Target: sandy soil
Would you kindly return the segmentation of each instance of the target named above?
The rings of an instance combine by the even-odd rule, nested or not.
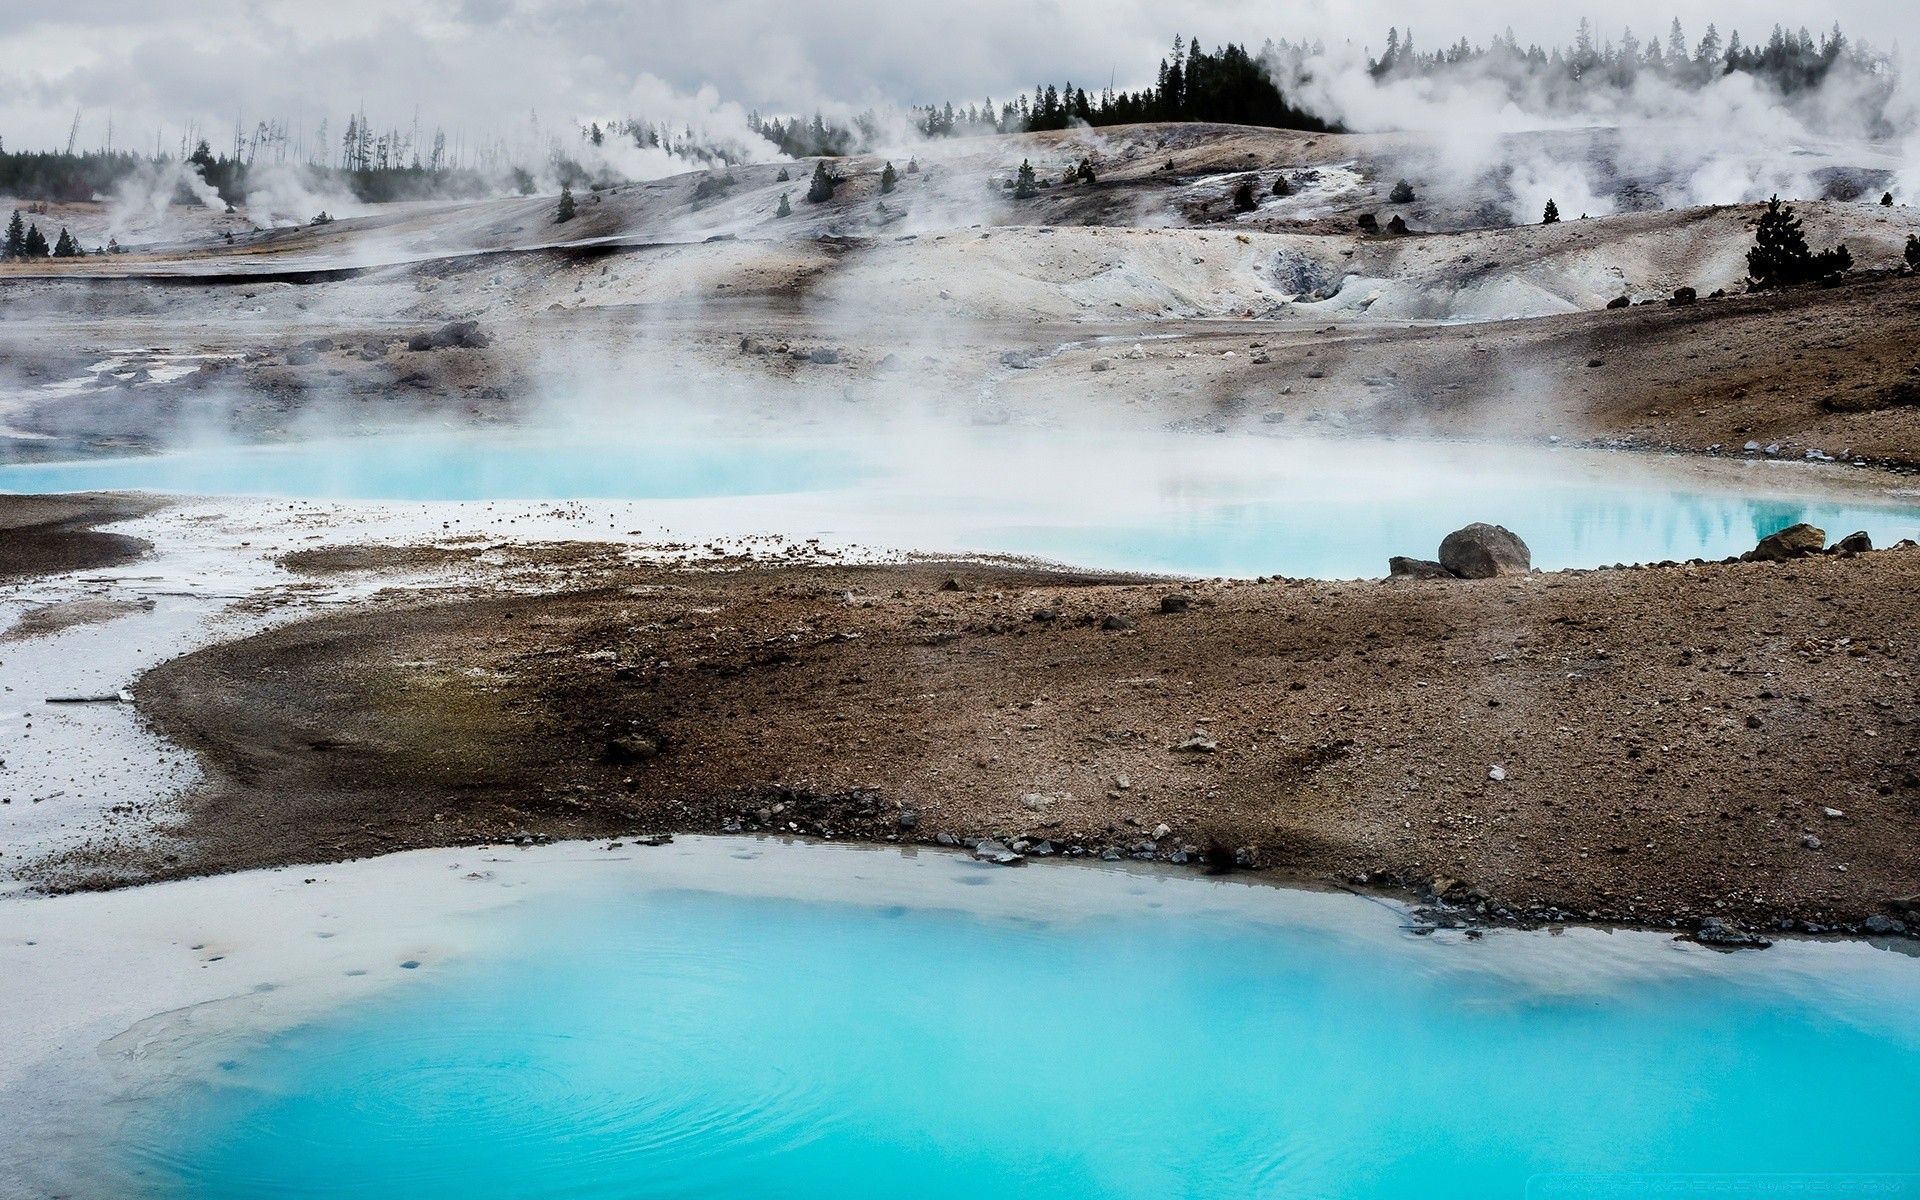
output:
[[[122,534],[99,531],[93,527],[149,513],[165,502],[152,497],[76,494],[61,496],[9,496],[0,507],[0,581],[105,567],[136,559],[149,548],[146,542]]]
[[[1489,919],[1581,918],[1689,925],[1714,915],[1740,925],[1831,930],[1907,914],[1920,887],[1920,779],[1914,757],[1917,549],[1779,564],[1682,566],[1441,583],[1136,583],[985,566],[634,568],[603,547],[555,547],[575,583],[554,594],[387,606],[286,627],[179,658],[144,677],[137,698],[161,732],[198,752],[211,780],[188,804],[184,861],[143,861],[136,850],[81,851],[51,866],[48,884],[86,886],[481,840],[767,829],[841,838],[952,842],[995,837],[1028,851],[1242,865],[1447,895]],[[1164,596],[1183,596],[1190,611],[1162,614]]]

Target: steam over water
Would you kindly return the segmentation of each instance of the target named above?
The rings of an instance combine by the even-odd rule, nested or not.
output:
[[[493,913],[490,948],[453,963],[365,963],[403,981],[396,990],[227,1057],[204,1084],[149,1094],[129,1105],[125,1194],[158,1197],[874,1197],[1519,1197],[1536,1173],[1592,1171],[1888,1172],[1920,1170],[1906,1099],[1920,1070],[1920,961],[1862,944],[1784,944],[1765,954],[1725,955],[1652,934],[1496,933],[1480,943],[1403,932],[1398,911],[1360,898],[1068,867],[999,870],[949,856],[705,842],[703,882],[681,888],[645,883],[651,868],[575,867],[572,889]],[[728,891],[804,855],[817,875],[839,874],[847,899],[773,899]],[[856,897],[905,881],[920,898],[905,904]]]
[[[1778,528],[1806,519],[1837,537],[1860,528],[1882,546],[1920,531],[1920,507],[1864,492],[1857,501],[1821,488],[1846,480],[1847,470],[1774,462],[1652,460],[1576,450],[1530,451],[1465,445],[1156,434],[1092,436],[978,429],[921,436],[878,434],[738,438],[622,432],[484,435],[446,433],[312,442],[276,448],[212,448],[138,459],[0,467],[0,488],[36,492],[119,489],[385,502],[591,499],[633,501],[631,520],[681,540],[771,534],[879,549],[1028,555],[1087,568],[1209,576],[1367,577],[1382,574],[1390,555],[1430,556],[1446,532],[1476,520],[1505,524],[1528,540],[1537,566],[1547,569],[1735,555]]]

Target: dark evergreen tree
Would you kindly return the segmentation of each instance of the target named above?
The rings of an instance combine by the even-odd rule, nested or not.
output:
[[[1389,197],[1390,202],[1396,204],[1405,204],[1413,202],[1416,197],[1415,190],[1408,180],[1403,178],[1398,181],[1391,190]]]
[[[35,225],[29,225],[24,244],[24,256],[28,258],[43,258],[49,256],[50,248],[46,240]]]
[[[783,166],[778,171],[775,178],[775,182],[786,182],[790,181],[791,177],[787,168]]]
[[[56,258],[71,258],[80,256],[82,252],[78,242],[72,237],[66,228],[62,227],[53,248],[52,256]]]
[[[1029,161],[1023,160],[1018,172],[1013,190],[1013,198],[1018,199],[1029,199],[1037,196],[1039,191],[1034,170]]]
[[[898,174],[890,161],[885,164],[880,181],[880,190],[882,194],[888,194],[894,191],[898,185]]]
[[[1233,194],[1232,200],[1233,208],[1239,212],[1251,212],[1257,210],[1258,202],[1255,197],[1253,180],[1249,179],[1240,183]]]
[[[1078,166],[1076,176],[1081,183],[1092,184],[1096,182],[1096,175],[1090,157],[1083,157]]]
[[[1904,254],[1905,260],[1908,266],[1916,270],[1920,270],[1920,235],[1909,234],[1905,247]]]
[[[1551,224],[1558,223],[1561,219],[1559,210],[1555,201],[1550,198],[1546,204],[1543,216],[1542,224]]]
[[[780,195],[779,202],[775,215],[776,218],[784,218],[792,215],[792,210],[787,193],[783,191]]]
[[[16,208],[7,227],[4,246],[4,257],[9,260],[23,258],[26,252],[26,226],[20,211]]]
[[[828,170],[826,162],[823,160],[816,163],[816,168],[810,181],[806,199],[812,203],[823,203],[832,199],[839,179]]]
[[[910,175],[919,174],[921,169],[917,162],[917,157],[910,157],[909,165],[906,169],[906,174]],[[948,119],[951,120],[952,114],[952,107],[950,103],[947,106]]]
[[[555,212],[555,223],[564,223],[574,218],[576,214],[576,203],[570,186],[564,184]]]
[[[1809,248],[1799,219],[1790,205],[1783,205],[1777,195],[1772,197],[1756,228],[1755,241],[1747,256],[1750,282],[1759,289],[1803,283],[1839,274],[1852,268],[1851,254],[1844,245],[1816,253]]]
[[[1884,192],[1880,202],[1883,207],[1892,207],[1895,203],[1891,192]]]
[[[1277,197],[1291,196],[1293,189],[1284,174],[1276,177],[1271,189],[1271,194]]]

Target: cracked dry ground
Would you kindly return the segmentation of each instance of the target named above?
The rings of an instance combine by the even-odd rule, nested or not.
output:
[[[1248,848],[1259,866],[1303,877],[1428,887],[1437,877],[1479,887],[1495,915],[1569,914],[1654,923],[1717,917],[1752,925],[1850,926],[1920,892],[1920,764],[1916,762],[1920,549],[1894,549],[1853,558],[1539,574],[1477,582],[1140,583],[973,565],[674,568],[582,567],[562,594],[407,604],[303,623],[186,656],[148,674],[137,695],[161,730],[199,752],[210,771],[173,862],[103,851],[60,864],[68,885],[327,859],[530,832],[558,837],[767,827],[849,839],[931,841],[938,835],[1046,838],[1063,850],[1134,852],[1164,822],[1159,857],[1186,846]],[[1160,600],[1177,590],[1192,610],[1163,616]],[[1200,728],[1215,751],[1174,750]]]

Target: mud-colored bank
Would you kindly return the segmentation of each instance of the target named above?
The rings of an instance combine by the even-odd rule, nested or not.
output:
[[[94,527],[140,516],[162,507],[164,501],[150,497],[122,494],[72,494],[48,496],[0,496],[0,583],[42,575],[103,568],[135,560],[149,549],[148,543],[132,536],[102,531]]]
[[[635,568],[594,547],[551,547],[572,581],[552,595],[391,602],[201,650],[149,672],[135,692],[157,729],[196,751],[208,772],[167,855],[99,846],[46,865],[46,885],[87,887],[482,840],[770,829],[841,839],[968,843],[990,837],[1031,854],[1124,855],[1437,892],[1486,920],[1597,919],[1689,927],[1710,918],[1759,929],[1888,929],[1920,904],[1920,781],[1914,673],[1920,661],[1920,548],[1796,561],[1536,574],[1483,581],[1155,583],[976,565]]]

